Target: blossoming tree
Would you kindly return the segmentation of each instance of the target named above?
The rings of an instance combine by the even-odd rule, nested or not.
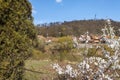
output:
[[[74,68],[70,65],[68,65],[64,67],[59,66],[56,62],[56,64],[53,64],[53,69],[55,69],[60,77],[59,78],[59,79],[68,80],[119,80],[120,78],[120,43],[119,45],[120,41],[119,38],[117,39],[116,40],[114,30],[111,26],[111,24],[110,20],[107,20],[109,28],[103,29],[102,29],[104,37],[105,35],[109,35],[111,36],[110,39],[105,38],[106,44],[106,45],[112,49],[113,53],[114,54],[110,54],[110,52],[104,49],[105,48],[101,46],[97,46],[96,49],[101,49],[102,51],[102,53],[100,53],[104,56],[102,57],[94,57],[96,56],[89,57],[85,57],[84,60],[77,65],[77,68]],[[106,32],[108,33],[105,33],[105,31],[106,29],[107,30]],[[110,32],[107,32],[108,31]]]

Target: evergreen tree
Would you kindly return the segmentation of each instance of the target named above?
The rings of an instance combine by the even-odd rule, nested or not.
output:
[[[31,5],[28,0],[0,0],[0,80],[22,80],[23,78],[23,74],[24,70],[23,69],[24,65],[24,61],[30,56],[32,46],[35,42],[36,38],[36,32],[33,23],[33,19],[31,15],[32,6]]]

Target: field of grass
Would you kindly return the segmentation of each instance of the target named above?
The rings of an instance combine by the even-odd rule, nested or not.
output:
[[[44,60],[38,60],[28,59],[30,60],[26,60],[25,65],[25,71],[24,78],[27,80],[55,80],[55,79],[57,76],[56,71],[52,68],[52,64],[55,63],[57,63],[63,66],[67,64],[77,64],[78,62],[64,61],[60,62],[58,61]]]
[[[25,70],[25,75],[24,75],[26,80],[53,80],[53,79],[55,76],[56,75],[55,72],[52,68],[51,63],[52,65],[52,62],[48,60],[27,60],[25,63],[25,68],[29,70]]]
[[[62,66],[68,64],[76,64],[82,60],[82,58],[80,54],[81,53],[72,53],[74,54],[70,53],[64,53],[52,54],[42,53],[41,51],[34,49],[33,52],[33,54],[31,58],[25,61],[25,73],[24,78],[27,80],[54,80],[57,76],[56,71],[52,69],[52,64],[57,63],[61,64]]]

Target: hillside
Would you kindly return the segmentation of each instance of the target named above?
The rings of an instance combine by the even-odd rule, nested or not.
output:
[[[41,24],[37,25],[38,34],[45,36],[51,36],[56,37],[69,35],[80,36],[80,35],[86,33],[84,32],[88,31],[93,34],[99,34],[97,35],[101,34],[101,28],[103,28],[105,26],[106,22],[106,20],[102,19],[98,20],[82,20],[68,21],[70,22],[65,21],[62,23],[58,22],[46,24],[45,22],[45,24]],[[119,35],[118,32],[119,27],[120,29],[120,22],[115,21],[111,20],[111,23],[115,30],[116,30],[116,34]]]

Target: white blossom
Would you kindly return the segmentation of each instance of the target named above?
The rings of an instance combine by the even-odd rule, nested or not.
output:
[[[97,80],[114,80],[113,78],[117,76],[118,77],[120,77],[120,73],[119,73],[115,70],[120,70],[120,43],[119,45],[120,41],[120,37],[119,39],[115,39],[114,31],[112,27],[109,28],[111,29],[104,28],[106,29],[101,30],[105,33],[102,34],[106,35],[110,35],[111,37],[111,39],[105,39],[107,43],[108,47],[109,47],[114,51],[111,56],[110,52],[101,47],[98,47],[101,49],[104,56],[104,58],[100,57],[93,57],[95,56],[91,57],[87,58],[87,57],[82,61],[78,64],[78,69],[75,69],[69,65],[66,66],[65,69],[60,67],[58,64],[54,64],[53,67],[58,73],[58,74],[62,74],[66,75],[66,74],[73,78],[74,76],[74,78],[79,77],[83,77],[88,79],[89,80],[89,77],[90,79],[92,75],[92,79]],[[109,26],[111,25],[110,21],[108,21]],[[106,32],[104,31],[107,30]]]

